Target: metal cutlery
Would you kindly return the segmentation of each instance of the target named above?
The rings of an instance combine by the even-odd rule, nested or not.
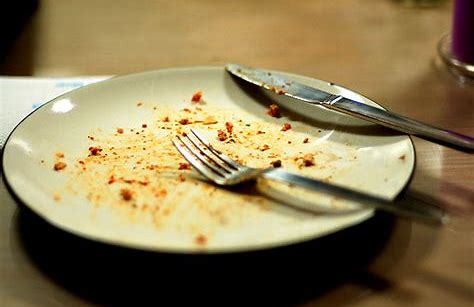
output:
[[[326,108],[347,114],[378,124],[409,134],[415,135],[434,142],[460,150],[472,153],[474,150],[474,138],[463,134],[435,127],[395,113],[361,103],[339,95],[332,94],[316,88],[310,87],[287,78],[279,74],[268,71],[243,66],[236,64],[228,64],[225,69],[235,76],[251,83],[272,91],[280,95],[285,95],[308,103],[322,106]]]
[[[270,168],[258,169],[249,167],[238,163],[212,146],[198,130],[194,129],[190,129],[191,132],[179,135],[173,140],[173,144],[186,160],[203,176],[218,185],[226,186],[235,185],[261,177],[299,186],[313,191],[322,192],[349,200],[355,201],[363,205],[386,211],[399,216],[415,218],[425,221],[439,223],[443,221],[444,215],[444,211],[436,207],[431,206],[427,207],[408,207],[371,195],[340,186],[313,179],[290,173],[278,168]]]

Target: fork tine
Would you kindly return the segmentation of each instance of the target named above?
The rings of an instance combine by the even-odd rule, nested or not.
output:
[[[226,155],[217,150],[203,137],[201,133],[200,133],[195,129],[190,128],[190,130],[203,145],[207,148],[217,157],[221,160],[237,170],[241,170],[242,166]]]
[[[190,153],[206,167],[221,176],[224,177],[228,174],[225,170],[219,168],[208,161],[207,160],[199,151],[200,149],[198,148],[194,148],[193,145],[186,141],[178,135],[177,136],[177,137],[181,142],[188,150],[189,154]]]
[[[203,163],[194,156],[194,155],[184,148],[185,147],[184,143],[179,144],[176,140],[172,140],[173,144],[186,160],[202,175],[207,178],[214,181],[218,181],[218,180],[222,179],[222,177],[215,173],[210,169]]]
[[[235,167],[231,167],[220,159],[217,155],[206,146],[206,144],[201,141],[197,136],[191,137],[187,134],[186,135],[187,139],[188,139],[193,143],[195,147],[199,149],[201,154],[206,156],[209,160],[225,170],[230,174],[236,171]]]

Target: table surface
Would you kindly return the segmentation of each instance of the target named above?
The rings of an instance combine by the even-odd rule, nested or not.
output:
[[[1,75],[65,76],[126,74],[139,71],[181,66],[220,65],[233,62],[291,72],[334,82],[362,93],[393,111],[439,126],[474,136],[474,83],[456,78],[437,59],[437,43],[451,28],[452,3],[448,1],[431,8],[408,8],[399,1],[381,0],[285,1],[212,1],[148,1],[102,0],[64,1],[42,0],[39,8],[16,41],[0,67]],[[341,274],[337,261],[329,262],[329,275],[319,274],[313,267],[324,258],[304,259],[302,265],[278,263],[278,259],[294,261],[287,251],[264,256],[276,267],[259,272],[255,264],[245,274],[249,280],[264,273],[273,278],[262,279],[260,300],[276,301],[286,305],[355,306],[471,306],[474,302],[474,160],[471,155],[413,138],[417,155],[416,171],[405,195],[443,206],[452,214],[449,224],[438,227],[382,216],[371,225],[356,229],[370,247],[374,242],[379,248],[370,255],[353,251],[362,261]],[[218,294],[215,289],[203,287],[208,282],[193,269],[193,265],[203,265],[234,289],[227,292],[221,286],[224,302],[232,303],[247,295],[245,284],[232,283],[233,275],[216,273],[212,257],[199,260],[178,257],[128,254],[124,250],[98,246],[52,229],[9,197],[2,181],[0,185],[1,201],[0,216],[0,306],[84,306],[100,304],[113,305],[127,304],[141,297],[159,302],[165,298],[174,303],[187,296],[189,302],[207,301]],[[168,262],[158,267],[172,266],[181,279],[173,278],[173,269],[142,269],[140,275],[133,275],[133,269],[123,269],[141,262],[151,267],[160,260]],[[279,277],[274,271],[286,268],[285,272],[292,272],[292,265],[301,270],[290,283],[282,275],[279,283],[270,283]],[[252,262],[244,254],[233,258],[214,260],[221,265]],[[353,233],[336,238],[344,245]],[[108,262],[117,265],[97,275]],[[192,276],[180,268],[180,261],[191,270]],[[331,275],[331,271],[340,278],[321,280]],[[172,290],[179,290],[181,294],[167,295]],[[338,245],[330,242],[322,247]]]

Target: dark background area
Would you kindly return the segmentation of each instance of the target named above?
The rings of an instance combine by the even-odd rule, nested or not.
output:
[[[7,0],[8,1],[2,1],[0,5],[0,74],[7,74],[9,73],[4,62],[6,58],[12,51],[13,46],[18,42],[17,40],[20,34],[24,29],[26,25],[30,22],[32,17],[39,7],[39,0],[15,0],[11,1]],[[19,71],[19,73],[23,73],[28,74],[28,70]],[[29,61],[23,58],[23,63],[25,64]],[[29,48],[26,44],[24,47]]]

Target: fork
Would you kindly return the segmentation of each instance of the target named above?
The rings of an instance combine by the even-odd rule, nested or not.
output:
[[[428,222],[442,223],[445,219],[444,211],[437,207],[433,206],[408,206],[402,202],[392,201],[337,185],[287,172],[279,168],[270,167],[268,168],[252,168],[238,163],[212,146],[200,132],[195,129],[190,129],[191,133],[185,133],[178,135],[172,141],[174,145],[184,158],[204,177],[218,185],[223,186],[231,186],[257,179],[259,177],[270,179],[305,188],[312,191],[328,193],[332,195],[356,202],[369,207],[385,211],[401,217],[414,218]]]

